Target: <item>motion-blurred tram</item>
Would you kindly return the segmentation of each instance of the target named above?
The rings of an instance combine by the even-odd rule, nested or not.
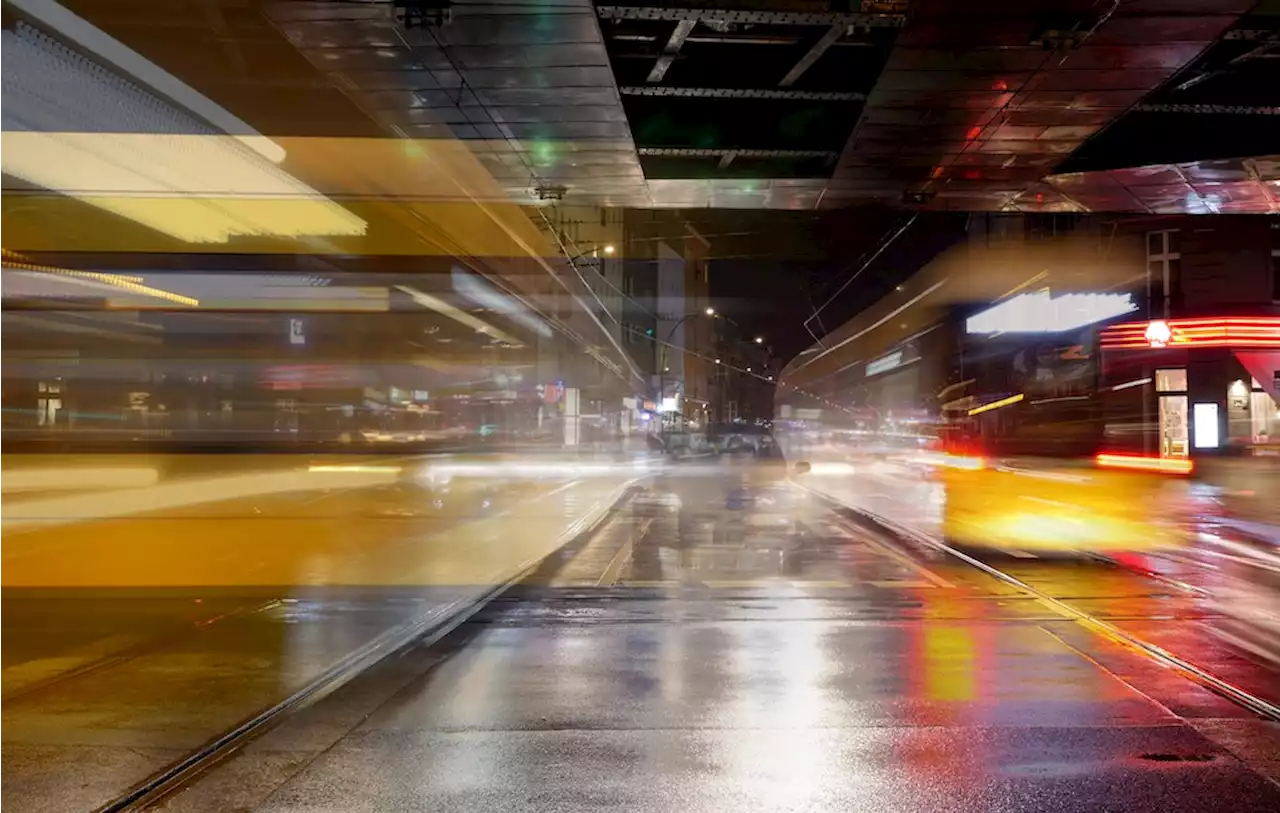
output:
[[[1142,273],[1130,273],[1132,259],[1117,251],[1105,262],[1071,242],[978,248],[971,247],[926,266],[890,295],[828,335],[783,370],[774,428],[789,459],[810,463],[810,485],[840,489],[843,497],[858,502],[880,487],[862,477],[897,483],[888,490],[909,494],[926,475],[935,489],[929,499],[871,506],[960,545],[1018,550],[1146,550],[1183,543],[1193,475],[1215,476],[1233,455],[1265,452],[1273,434],[1275,359],[1258,355],[1280,344],[1280,320],[1269,316],[1247,317],[1247,330],[1230,334],[1215,320],[1153,320]],[[1146,332],[1155,323],[1155,344]]]

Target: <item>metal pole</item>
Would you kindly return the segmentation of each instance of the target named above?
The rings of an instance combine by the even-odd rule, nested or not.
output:
[[[667,351],[675,331],[681,325],[691,316],[696,314],[690,313],[682,316],[671,328],[661,346],[661,351],[659,359],[658,384],[659,384],[658,403],[660,418],[660,434],[664,439],[668,435],[666,421],[662,408],[662,402],[665,396],[665,385],[664,376],[667,359]]]

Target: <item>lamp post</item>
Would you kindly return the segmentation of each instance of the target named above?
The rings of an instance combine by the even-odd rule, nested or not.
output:
[[[665,398],[665,384],[664,375],[667,369],[667,350],[676,331],[689,318],[703,315],[714,318],[716,314],[714,308],[708,307],[701,311],[697,311],[684,314],[673,324],[664,340],[660,346],[658,378],[658,402],[660,422],[660,432],[664,437],[667,433],[667,424],[662,408],[662,403]]]

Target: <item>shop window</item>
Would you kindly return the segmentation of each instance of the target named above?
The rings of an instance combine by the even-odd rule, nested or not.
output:
[[[1187,387],[1187,373],[1185,368],[1156,369],[1154,378],[1158,397],[1159,448],[1161,457],[1186,457],[1189,452],[1189,431]]]
[[[1181,262],[1179,230],[1163,230],[1148,232],[1146,249],[1147,263],[1147,286],[1149,309],[1168,317],[1180,290],[1180,268]]]
[[[1185,393],[1187,389],[1187,373],[1185,368],[1157,369],[1155,375],[1156,391],[1162,393]]]
[[[1250,439],[1253,444],[1273,444],[1280,443],[1280,406],[1272,396],[1264,390],[1256,379],[1252,379],[1249,395],[1249,405]]]

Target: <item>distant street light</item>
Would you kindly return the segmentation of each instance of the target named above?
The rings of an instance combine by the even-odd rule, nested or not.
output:
[[[757,336],[754,338],[754,342],[759,345],[764,343],[764,338],[761,336]]]
[[[699,312],[691,312],[683,315],[672,325],[660,347],[659,354],[659,362],[662,372],[658,374],[658,394],[659,404],[665,397],[665,385],[664,374],[671,372],[667,362],[668,349],[677,329],[689,319],[698,316]],[[660,424],[659,432],[665,436],[667,430],[667,423],[664,417]],[[707,316],[712,317],[716,315],[714,308],[708,307],[702,312]],[[719,364],[719,358],[715,362]]]

